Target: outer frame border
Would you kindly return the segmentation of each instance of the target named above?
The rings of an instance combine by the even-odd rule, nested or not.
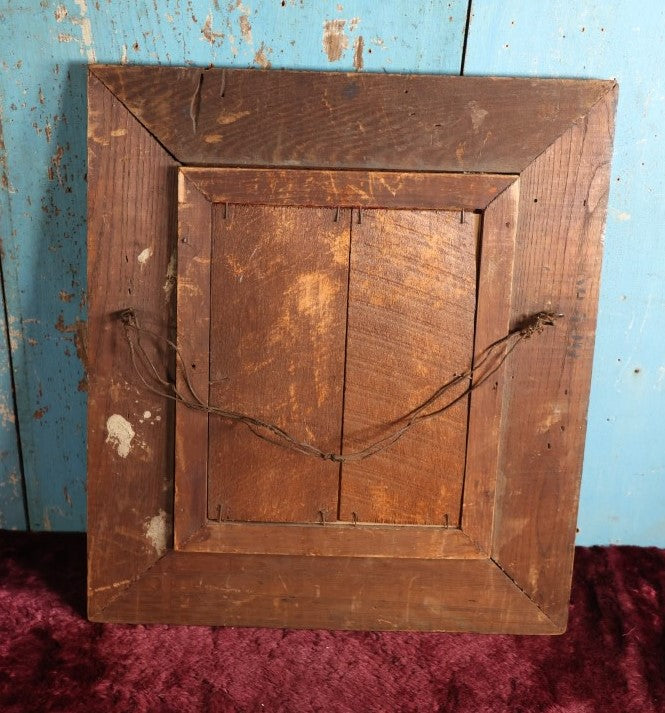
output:
[[[561,633],[566,625],[596,315],[602,233],[607,196],[617,84],[592,80],[543,80],[376,75],[183,68],[91,66],[89,77],[89,280],[91,287],[89,315],[90,388],[88,429],[89,545],[88,612],[92,620],[104,621],[533,633]],[[169,332],[168,302],[175,239],[176,171],[179,165],[347,168],[519,174],[515,278],[511,301],[511,322],[548,304],[566,314],[565,328],[531,344],[509,364],[513,377],[535,360],[547,376],[537,385],[515,383],[504,398],[504,417],[492,532],[488,538],[466,532],[488,556],[471,560],[432,560],[241,555],[175,551],[172,546],[173,454],[173,408],[155,398],[145,402],[130,380],[125,355],[112,314],[126,304],[129,289],[164,334]],[[309,117],[298,100],[270,124],[268,85],[306,96],[317,131],[297,145],[269,139],[299,132]],[[163,417],[139,434],[127,453],[119,447],[108,418],[116,414],[130,423],[133,411],[148,404]],[[147,241],[154,254],[149,267],[135,258]],[[340,155],[338,133],[344,133],[353,149]],[[432,124],[409,119],[413,114],[443,120]],[[348,103],[368,114],[365,127]],[[251,151],[237,138],[252,134]],[[226,137],[209,131],[230,126]]]

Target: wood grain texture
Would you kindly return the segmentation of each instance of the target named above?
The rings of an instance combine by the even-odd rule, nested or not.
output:
[[[294,525],[258,523],[210,522],[192,538],[183,549],[193,552],[322,556],[327,557],[372,557],[442,559],[486,558],[462,531],[453,528],[408,526],[384,526],[365,523],[327,523],[323,525]]]
[[[89,613],[99,612],[171,546],[173,482],[173,410],[171,402],[143,390],[132,366],[117,311],[133,305],[144,325],[164,336],[168,336],[174,278],[169,266],[175,245],[175,163],[143,128],[92,74],[88,86],[89,107],[88,178],[89,194],[88,233],[88,283],[91,287],[88,305],[89,400],[88,405],[88,573]],[[157,364],[166,364],[165,354],[147,339],[146,347]]]
[[[344,453],[353,452],[393,430],[390,424],[430,396],[438,387],[471,366],[476,285],[476,244],[479,216],[467,213],[464,224],[458,212],[369,210],[353,212],[344,411]],[[364,461],[343,464],[340,494],[340,519],[351,520],[354,512],[360,520],[371,522],[456,525],[459,519],[467,421],[467,401],[466,397],[440,416],[413,427],[401,440]],[[447,395],[452,399],[464,389],[463,384]]]
[[[211,293],[211,403],[273,423],[326,451],[339,451],[341,438],[350,225],[350,212],[331,209],[234,205],[227,207],[217,204],[214,209]],[[210,418],[208,501],[209,517],[244,521],[319,522],[322,511],[326,519],[336,519],[339,465],[305,456],[259,439],[242,424]]]
[[[271,205],[336,206],[376,208],[385,207],[408,209],[450,209],[481,210],[515,180],[517,176],[502,174],[416,173],[385,171],[348,171],[281,169],[213,168],[183,168],[183,173],[213,202],[263,203]]]
[[[495,491],[502,427],[502,418],[505,386],[505,365],[484,380],[505,353],[504,348],[492,351],[495,356],[474,374],[475,387],[470,400],[462,517],[463,531],[485,552],[490,553],[493,528]],[[489,205],[483,214],[474,344],[474,364],[478,364],[491,345],[508,333],[510,325],[515,245],[518,217],[519,181],[514,183]]]
[[[91,69],[177,159],[185,164],[348,168],[519,173],[565,130],[583,117],[613,84],[603,81],[549,80],[411,75],[321,73],[161,67],[124,67],[97,64]],[[196,122],[192,118],[192,106],[196,106]],[[525,115],[535,119],[525,123]]]
[[[207,404],[210,378],[210,288],[212,224],[212,204],[179,170],[178,175],[178,239],[177,262],[177,346],[183,358],[176,363],[176,386],[179,392],[189,399],[197,397]],[[174,546],[180,548],[206,521],[208,460],[208,415],[204,412],[192,409],[182,403],[176,403],[175,455]],[[190,393],[190,385],[196,393]]]
[[[614,89],[595,106],[584,122],[571,128],[524,171],[521,180],[512,316],[513,322],[544,307],[564,314],[557,326],[526,342],[510,359],[506,376],[510,383],[505,416],[505,431],[499,473],[493,555],[500,565],[557,624],[565,625],[572,567],[578,496],[583,454],[597,306],[603,231],[608,189],[614,115],[617,93]]]
[[[175,425],[167,404],[146,402],[127,376],[130,366],[111,314],[127,292],[137,296],[146,322],[168,335],[168,294],[174,278],[169,266],[174,239],[174,163],[98,83],[91,87],[91,222],[90,281],[96,292],[91,302],[92,369],[89,447],[98,482],[91,488],[91,522],[89,600],[91,616],[106,620],[255,625],[557,633],[565,627],[576,501],[580,470],[599,265],[600,234],[606,194],[614,96],[612,90],[564,128],[561,137],[542,147],[537,159],[521,175],[511,326],[538,310],[564,311],[563,328],[550,329],[515,353],[506,374],[505,435],[499,463],[491,561],[470,554],[470,559],[388,557],[253,555],[171,551],[169,520],[173,458],[168,441]],[[472,326],[475,303],[478,216],[467,213],[467,224],[457,221],[444,246],[422,241],[423,229],[404,231],[424,211],[387,211],[365,254],[361,282],[365,280],[366,306],[393,312],[383,322],[378,309],[357,323],[359,335],[370,324],[384,353],[366,372],[377,381],[379,397],[389,392],[379,382],[390,371],[412,393],[410,365],[419,365],[431,388],[431,378],[422,365],[443,366],[456,345],[432,358],[435,335],[460,333],[453,320]],[[391,339],[391,324],[402,314],[405,277],[413,288],[459,265],[471,267],[459,282],[471,285],[455,297],[470,297],[470,308],[456,302],[452,322],[432,325],[430,317],[453,311],[431,309],[439,303],[429,290],[414,289],[405,302],[417,300],[423,311],[408,309],[412,322],[403,341]],[[351,245],[347,240],[344,266],[354,290],[354,240],[371,234],[377,211],[367,209],[350,215]],[[344,512],[347,473],[343,473],[341,518],[377,521],[357,507]],[[152,243],[136,250],[135,236],[160,238],[157,274],[147,271],[157,253]],[[397,485],[419,506],[422,493],[412,486],[423,469],[415,467],[415,478]],[[549,131],[556,108],[544,101],[536,121]],[[468,367],[473,348],[471,328],[464,366],[445,370],[445,376]],[[400,235],[410,235],[401,251],[390,246]],[[147,438],[132,418],[154,427]],[[345,418],[343,435],[360,435]],[[390,285],[390,289],[368,289],[376,279]],[[149,284],[136,291],[137,275],[144,275]],[[428,221],[445,214],[427,210]],[[134,245],[136,260],[130,260],[128,245]],[[369,500],[358,487],[360,504]],[[270,206],[264,213],[287,210]],[[393,390],[394,401],[407,401]],[[406,555],[406,542],[395,548]],[[396,267],[383,257],[395,256]],[[592,95],[597,84],[585,84]],[[198,133],[200,113],[192,128]],[[215,385],[224,380],[211,373]],[[363,345],[363,359],[372,353]]]
[[[447,560],[444,567],[440,560],[356,558],[279,557],[172,552],[163,558],[104,612],[104,621],[127,622],[306,628],[320,627],[323,621],[330,629],[457,631],[493,633],[552,634],[561,632],[490,560]]]

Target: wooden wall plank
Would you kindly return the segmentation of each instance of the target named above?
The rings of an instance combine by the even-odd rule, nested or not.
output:
[[[27,525],[25,502],[24,479],[21,467],[16,416],[14,402],[13,384],[7,328],[5,316],[4,300],[0,291],[0,529],[26,529]],[[3,200],[4,196],[0,195],[0,209],[6,209],[8,203]]]
[[[86,62],[216,65],[342,70],[458,72],[460,64],[467,5],[466,0],[436,3],[425,0],[401,0],[377,5],[373,0],[346,0],[340,10],[337,2],[281,4],[272,0],[254,0],[250,3],[210,3],[187,10],[180,0],[93,2],[74,0],[38,3],[20,0],[0,8],[0,44],[4,49],[0,78],[1,117],[7,153],[0,188],[12,211],[0,211],[0,232],[4,240],[7,299],[32,528],[81,531],[85,526],[85,373],[79,358],[85,312],[86,121],[85,116]]]
[[[355,210],[352,227],[345,396],[344,401],[344,454],[358,450],[388,433],[392,421],[420,404],[451,377],[468,369],[471,365],[476,291],[476,243],[480,216],[468,213],[463,224],[459,212],[431,211]],[[466,438],[468,399],[464,399],[437,418],[415,426],[400,441],[363,461],[343,464],[340,497],[340,518],[351,522],[355,514],[359,520],[369,522],[458,525]],[[463,385],[449,394],[451,398],[463,391]]]
[[[327,452],[339,452],[341,438],[349,248],[351,211],[328,208],[273,207],[241,205],[215,205],[211,281],[211,321],[210,402],[225,409],[238,411],[274,424]],[[259,439],[243,425],[212,416],[209,421],[208,513],[210,518],[276,522],[318,522],[322,516],[333,521],[337,515],[339,465],[293,452]]]
[[[614,543],[665,546],[663,507],[665,500],[665,462],[662,445],[662,414],[665,403],[665,333],[662,328],[662,315],[665,308],[665,243],[661,226],[665,223],[665,203],[660,199],[665,191],[665,144],[660,126],[665,123],[665,74],[653,69],[662,63],[665,5],[658,2],[635,3],[553,0],[530,4],[517,0],[474,0],[466,56],[466,71],[471,74],[616,78],[620,87],[614,157],[605,240],[598,323],[580,508],[578,544],[585,545]]]
[[[94,76],[90,77],[88,90],[90,104],[89,143],[88,283],[96,285],[88,305],[88,340],[90,395],[88,414],[88,467],[95,475],[88,487],[88,551],[96,554],[89,562],[88,579],[91,612],[100,609],[172,546],[174,402],[146,390],[135,370],[117,312],[133,306],[142,325],[164,337],[172,336],[175,277],[176,203],[176,164]],[[143,341],[162,378],[167,378],[169,357],[164,345],[146,337]]]

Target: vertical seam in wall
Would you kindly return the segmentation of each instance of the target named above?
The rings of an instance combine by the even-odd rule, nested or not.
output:
[[[466,17],[463,41],[462,50],[460,69],[460,75],[464,76],[468,38],[472,13],[472,0],[468,0],[467,12]]]
[[[19,418],[17,405],[13,357],[9,334],[9,316],[7,308],[7,304],[4,274],[4,254],[0,254],[0,289],[1,293],[3,314],[5,326],[5,333],[4,337],[7,345],[8,364],[11,386],[11,395],[14,414],[15,439],[22,487],[21,490],[26,528],[30,530],[29,510],[27,496],[27,489],[25,480]]]

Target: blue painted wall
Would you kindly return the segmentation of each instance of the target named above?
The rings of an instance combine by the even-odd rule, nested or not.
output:
[[[665,406],[665,338],[663,334],[665,242],[661,237],[664,143],[659,134],[665,112],[663,79],[658,76],[665,21],[659,2],[633,3],[549,0],[541,3],[473,1],[468,29],[466,0],[323,1],[307,0],[195,0],[22,2],[7,1],[0,13],[0,123],[5,142],[0,144],[0,232],[7,326],[0,324],[0,428],[0,527],[26,527],[24,496],[32,529],[79,530],[85,524],[85,382],[80,360],[85,309],[85,63],[90,62],[180,64],[449,73],[461,72],[466,31],[465,74],[617,77],[622,87],[607,235],[601,306],[580,519],[580,544],[622,542],[665,545],[665,456],[658,419]],[[16,414],[11,389],[12,376],[16,392]],[[19,426],[22,472],[16,432]]]

